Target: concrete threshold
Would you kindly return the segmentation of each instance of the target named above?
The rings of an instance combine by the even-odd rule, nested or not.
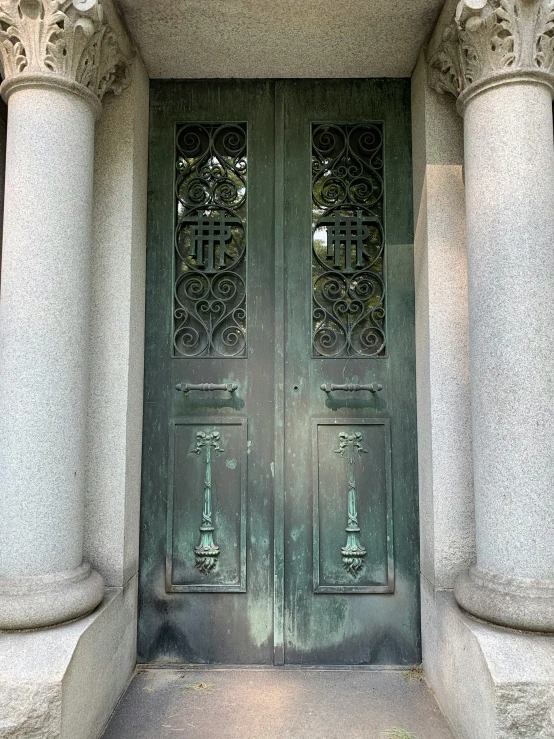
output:
[[[139,667],[129,688],[119,704],[102,739],[204,739],[208,736],[226,739],[453,739],[453,734],[420,673],[415,670],[306,669],[198,667],[162,669]]]

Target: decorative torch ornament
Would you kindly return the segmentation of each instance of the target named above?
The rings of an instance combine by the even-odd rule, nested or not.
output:
[[[339,449],[334,451],[346,460],[348,479],[348,521],[346,529],[347,536],[346,545],[341,550],[344,567],[353,577],[357,577],[363,567],[366,550],[361,544],[360,536],[361,532],[358,521],[357,498],[355,471],[356,458],[367,452],[362,445],[362,435],[359,431],[349,435],[344,432],[339,432]]]
[[[206,576],[215,568],[220,551],[214,540],[214,528],[212,516],[212,450],[215,455],[224,451],[220,446],[220,433],[216,431],[209,433],[198,431],[196,437],[196,447],[191,452],[199,455],[204,452],[205,469],[204,490],[204,501],[199,545],[195,547],[196,567]]]

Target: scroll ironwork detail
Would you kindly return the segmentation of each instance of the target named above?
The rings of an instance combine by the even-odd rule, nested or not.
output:
[[[246,124],[209,124],[189,123],[178,127],[176,138],[176,203],[174,309],[174,355],[189,357],[245,357],[247,349],[246,324],[246,262],[247,141]]]
[[[358,520],[357,499],[355,472],[356,458],[368,451],[363,448],[361,431],[350,435],[345,432],[339,432],[339,449],[334,451],[345,459],[347,464],[348,480],[348,521],[346,529],[347,538],[346,544],[341,550],[344,567],[353,577],[357,577],[363,567],[366,550],[361,543],[361,531]]]
[[[197,569],[206,576],[216,567],[220,549],[216,544],[214,538],[215,527],[213,523],[212,504],[212,451],[214,455],[225,452],[220,446],[220,434],[217,430],[210,433],[199,431],[196,435],[196,447],[191,452],[198,455],[204,454],[205,471],[202,522],[199,530],[200,534],[199,544],[194,549]]]
[[[384,189],[383,131],[381,123],[347,124],[312,124],[312,207],[313,219],[312,270],[312,307],[313,357],[385,356],[386,348],[385,325],[384,231],[383,223]]]

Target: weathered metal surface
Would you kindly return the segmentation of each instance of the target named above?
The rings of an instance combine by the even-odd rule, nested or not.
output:
[[[138,657],[147,662],[271,663],[273,655],[273,404],[272,397],[274,362],[273,345],[274,298],[273,281],[274,190],[274,103],[273,82],[152,82],[151,95],[147,277],[147,320],[145,370],[145,395]],[[238,122],[247,133],[249,197],[235,215],[246,224],[248,244],[241,262],[230,270],[248,281],[248,352],[239,357],[214,356],[225,346],[215,339],[194,357],[183,356],[174,346],[175,277],[181,265],[174,238],[181,219],[177,184],[186,170],[176,168],[176,136],[188,123],[214,126]],[[195,547],[199,546],[205,490],[206,456],[192,454],[198,430],[208,434],[218,431],[225,453],[212,458],[212,511],[215,543],[219,548],[216,565],[206,576],[197,568]],[[214,245],[214,266],[195,269],[199,280],[223,278],[227,269],[219,270],[220,242]],[[176,385],[239,385],[236,391],[176,392]],[[202,243],[205,264],[211,258],[209,233]],[[185,239],[183,255],[189,260],[190,241]],[[209,204],[207,209],[215,219],[217,209]]]
[[[197,439],[196,447],[190,452],[194,454],[201,454],[205,450],[205,465],[204,490],[202,521],[200,528],[200,540],[198,545],[194,547],[196,558],[196,567],[207,577],[217,566],[217,559],[220,553],[220,549],[214,541],[214,534],[215,528],[213,523],[212,504],[212,449],[215,454],[225,452],[219,445],[221,436],[219,431],[214,431],[207,433],[199,431],[196,435]],[[190,490],[187,485],[187,493]]]
[[[211,392],[222,390],[231,393],[235,392],[238,388],[238,383],[222,383],[218,384],[212,383],[200,383],[196,384],[192,383],[178,383],[176,386],[176,390],[181,391],[187,395],[190,391]]]
[[[419,661],[418,540],[417,520],[409,90],[407,81],[156,82],[152,84],[145,420],[139,640],[140,660],[156,662],[339,664],[413,664]],[[187,138],[187,163],[175,169],[175,140],[191,123],[214,141],[218,131],[238,125],[246,138],[237,148],[240,178],[248,166],[248,199],[231,215],[211,201],[193,213],[180,210],[196,161]],[[326,246],[320,257],[356,288],[363,272],[375,272],[383,287],[361,302],[361,311],[381,339],[361,345],[352,321],[345,323],[346,348],[333,357],[313,351],[313,224],[318,226]],[[249,314],[240,325],[239,350],[231,357],[209,321],[199,344],[192,335],[175,350],[175,280],[190,272],[200,285],[238,269]],[[313,136],[322,121],[352,136],[362,128],[379,131],[381,139],[367,170],[371,187],[355,188],[353,168],[347,186],[373,203],[333,203],[314,219]],[[232,226],[204,224],[207,217],[241,219]],[[218,177],[202,192],[214,200]],[[179,254],[174,234],[185,233]],[[385,161],[385,192],[379,184]]]
[[[296,81],[277,82],[277,94],[283,97],[284,114],[285,270],[285,479],[284,662],[302,664],[409,664],[419,660],[418,529],[417,498],[412,205],[410,91],[408,80]],[[384,167],[372,167],[384,178],[385,192],[369,208],[368,214],[382,220],[384,239],[363,247],[377,262],[363,256],[368,269],[382,279],[387,311],[382,324],[383,344],[367,357],[345,347],[341,357],[313,356],[314,309],[312,304],[314,215],[313,188],[314,129],[323,123],[351,131],[361,124],[378,127],[383,136],[379,152]],[[361,543],[367,550],[362,571],[354,579],[344,568],[340,551],[345,543],[345,514],[348,490],[343,463],[334,452],[339,432],[363,433],[365,453],[357,461],[356,484]],[[321,384],[375,384],[384,387],[379,393],[321,393]],[[323,263],[334,273],[334,254],[327,260],[327,235],[321,231]],[[319,583],[314,583],[314,543],[319,544]],[[390,426],[390,488],[386,484],[388,427]],[[352,270],[356,264],[357,239],[350,239]],[[346,269],[344,232],[340,255],[341,273]],[[389,555],[394,553],[394,579],[389,578]],[[340,215],[357,218],[357,207],[346,214],[337,204]],[[368,421],[381,421],[383,425],[363,425]],[[372,200],[381,190],[372,186]],[[348,323],[341,332],[348,339]],[[357,588],[376,589],[361,593]]]
[[[355,392],[368,391],[372,393],[379,392],[383,389],[381,385],[377,383],[365,384],[352,383],[346,384],[338,384],[328,383],[321,385],[321,390],[328,394],[335,391]]]
[[[318,417],[312,421],[313,515],[313,593],[374,594],[394,593],[395,583],[393,528],[393,500],[391,470],[390,424],[387,418],[355,418],[336,420]]]
[[[362,546],[360,538],[361,530],[359,526],[356,482],[356,450],[359,455],[368,451],[362,447],[363,436],[361,432],[356,432],[350,435],[345,432],[339,432],[339,448],[334,451],[347,460],[348,496],[348,521],[346,529],[347,537],[346,545],[340,549],[343,559],[343,564],[352,577],[356,578],[364,566],[364,559],[367,554],[366,548]]]
[[[172,421],[168,487],[166,533],[166,593],[246,592],[247,464],[247,419],[235,418],[179,418]]]

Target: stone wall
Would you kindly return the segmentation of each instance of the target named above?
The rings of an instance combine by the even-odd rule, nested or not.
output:
[[[433,91],[427,84],[426,61],[422,53],[412,79],[415,241],[416,320],[419,468],[422,576],[433,588],[452,589],[457,575],[471,564],[475,557],[475,539],[469,374],[469,345],[467,275],[465,235],[465,207],[462,165],[463,157],[462,120],[456,111],[454,101]]]
[[[141,61],[137,59],[133,65],[130,87],[119,96],[106,99],[103,114],[97,125],[96,139],[90,359],[86,514],[85,519],[85,557],[103,576],[108,586],[123,586],[137,573],[140,496],[143,395],[146,203],[148,155],[148,112],[149,80]]]

